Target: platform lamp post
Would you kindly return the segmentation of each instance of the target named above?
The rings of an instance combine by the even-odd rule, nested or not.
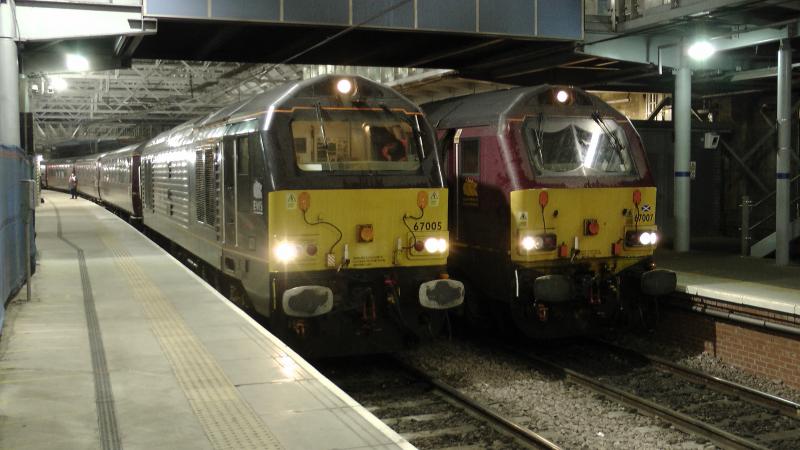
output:
[[[790,107],[791,99],[791,81],[792,61],[790,39],[781,39],[778,54],[777,85],[777,112],[778,144],[776,166],[776,252],[775,260],[776,265],[783,266],[789,264],[790,228],[790,172],[791,140]]]

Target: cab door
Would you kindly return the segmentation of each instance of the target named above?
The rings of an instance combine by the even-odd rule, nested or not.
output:
[[[463,136],[464,129],[458,129],[450,132],[445,136],[442,146],[445,156],[445,166],[447,182],[449,189],[450,215],[449,220],[454,233],[453,240],[460,242],[470,242],[473,228],[479,212],[480,199],[478,193],[480,178],[480,138]]]

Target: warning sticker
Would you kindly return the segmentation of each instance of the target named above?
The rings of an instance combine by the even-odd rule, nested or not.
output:
[[[287,210],[293,210],[297,208],[297,195],[294,193],[289,192],[291,193],[287,193],[286,198],[286,206]]]
[[[437,191],[432,191],[429,196],[429,206],[434,207],[438,207],[439,205],[440,197],[440,193]]]
[[[517,216],[517,223],[518,227],[527,227],[528,225],[528,212],[526,211],[520,211]]]

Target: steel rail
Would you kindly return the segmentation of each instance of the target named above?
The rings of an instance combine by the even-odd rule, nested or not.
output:
[[[476,413],[481,417],[493,423],[497,429],[535,447],[544,449],[555,450],[562,450],[559,446],[531,430],[518,424],[503,416],[495,412],[473,399],[472,399],[461,392],[427,373],[400,360],[396,359],[394,361],[405,370],[417,377],[430,384],[463,407]]]
[[[655,356],[642,353],[599,339],[593,339],[594,342],[607,347],[613,351],[646,361],[658,368],[669,372],[680,377],[703,385],[718,392],[734,396],[780,412],[787,417],[800,418],[800,404],[789,400],[711,375],[695,370]]]
[[[672,424],[677,428],[689,433],[704,437],[715,444],[727,449],[767,449],[763,445],[725,431],[719,428],[631,393],[625,391],[595,378],[565,367],[543,358],[518,349],[509,349],[512,353],[521,355],[538,366],[562,376],[567,380],[578,385],[627,405],[639,411],[662,419]]]

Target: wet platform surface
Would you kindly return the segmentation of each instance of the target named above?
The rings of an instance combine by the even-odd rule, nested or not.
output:
[[[678,291],[694,295],[791,314],[800,315],[800,265],[776,266],[773,259],[763,259],[733,255],[728,253],[697,251],[681,253],[663,249],[656,251],[655,260],[659,267],[676,271],[678,276]]]
[[[319,373],[315,369],[152,242],[105,209],[86,200],[70,200],[67,194],[44,192],[46,202],[37,211],[37,242],[40,258],[31,301],[15,300],[10,308],[0,345],[0,448],[22,449],[159,448],[184,449],[224,448],[235,449],[414,448]]]

